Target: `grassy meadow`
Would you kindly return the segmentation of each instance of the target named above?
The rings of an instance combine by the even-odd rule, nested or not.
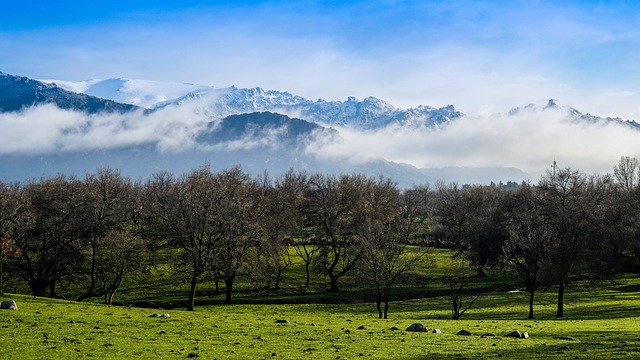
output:
[[[485,359],[500,358],[543,359],[547,358],[592,359],[640,358],[640,281],[636,275],[623,276],[594,288],[578,282],[566,290],[565,319],[555,319],[555,294],[553,289],[539,292],[536,299],[536,320],[526,320],[528,295],[522,292],[494,291],[482,295],[459,321],[450,320],[449,297],[440,295],[410,300],[409,295],[418,293],[420,284],[404,283],[406,299],[392,303],[388,320],[378,320],[374,304],[369,302],[347,302],[348,294],[365,298],[365,291],[349,288],[331,300],[321,296],[331,296],[317,289],[323,286],[323,280],[315,277],[312,288],[304,291],[295,288],[304,274],[295,265],[286,277],[284,290],[265,292],[249,291],[250,285],[241,286],[234,305],[222,305],[221,295],[213,294],[211,282],[201,285],[196,311],[188,312],[178,305],[186,298],[186,284],[178,282],[161,285],[166,279],[159,270],[143,284],[129,284],[119,295],[120,306],[109,306],[94,302],[79,302],[11,294],[5,294],[1,299],[16,299],[19,311],[0,310],[0,359],[71,359],[88,358],[111,359],[135,358],[272,359],[282,358],[345,359]],[[446,253],[436,253],[430,275],[435,277],[451,265]],[[529,332],[529,339],[516,339],[503,336],[514,329]],[[423,323],[429,332],[417,333],[403,331],[414,322]],[[422,286],[428,289],[443,289],[443,285],[433,280]],[[495,276],[494,285],[514,278]],[[469,330],[473,336],[455,335],[461,329]],[[155,314],[170,314],[168,318],[150,317]],[[289,324],[278,324],[276,320],[288,320]],[[484,333],[493,333],[498,336],[481,337]],[[431,333],[434,328],[442,330],[442,334]],[[475,286],[486,287],[488,283],[478,282]],[[569,335],[576,340],[558,339]],[[146,307],[130,306],[143,303]]]

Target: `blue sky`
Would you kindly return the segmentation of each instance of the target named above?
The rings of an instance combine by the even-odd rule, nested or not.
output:
[[[632,1],[343,1],[118,1],[14,1],[4,4],[0,19],[0,71],[41,79],[79,80],[116,77],[195,83],[224,87],[232,85],[283,90],[312,99],[342,100],[349,96],[363,97],[376,96],[402,108],[424,105],[441,106],[452,104],[469,115],[487,114],[533,103],[544,104],[550,97],[585,112],[640,120],[640,6]]]

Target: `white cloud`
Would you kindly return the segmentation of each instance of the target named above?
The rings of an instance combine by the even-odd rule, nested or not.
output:
[[[359,163],[382,158],[395,162],[408,163],[420,168],[432,168],[458,166],[473,167],[515,167],[530,173],[540,174],[555,160],[563,167],[570,167],[591,173],[608,173],[623,155],[640,158],[640,131],[618,124],[568,121],[562,111],[525,110],[514,116],[498,115],[459,118],[441,129],[387,128],[375,131],[358,131],[341,127],[339,137],[319,138],[308,145],[307,152],[325,160]],[[155,145],[159,151],[178,152],[195,147],[194,137],[209,125],[210,114],[202,110],[200,102],[195,101],[178,107],[170,107],[148,114],[143,113],[87,115],[78,112],[61,110],[51,105],[40,106],[13,113],[0,113],[0,154],[44,154],[54,152],[79,152],[97,149],[107,149],[145,144]],[[278,128],[258,135],[249,132],[241,139],[209,148],[209,150],[248,150],[272,144],[279,135]]]
[[[0,113],[0,154],[23,153],[31,154],[116,148],[147,143],[155,143],[160,151],[178,151],[193,146],[193,137],[207,125],[207,116],[197,111],[195,102],[193,106],[169,107],[146,115],[140,111],[123,114],[102,114],[88,115],[80,112],[63,110],[53,105],[45,105],[28,108],[18,112]]]
[[[545,170],[556,159],[561,166],[575,168],[587,172],[605,173],[610,171],[621,156],[640,157],[640,132],[629,127],[611,123],[579,123],[568,121],[561,111],[544,111],[522,112],[516,116],[503,116],[465,117],[454,121],[441,129],[408,129],[386,128],[381,130],[364,132],[340,128],[341,139],[331,142],[323,140],[310,146],[307,151],[325,159],[346,159],[357,162],[380,158],[398,162],[405,162],[420,168],[432,168],[456,166],[477,167],[515,167],[527,172],[537,174]]]

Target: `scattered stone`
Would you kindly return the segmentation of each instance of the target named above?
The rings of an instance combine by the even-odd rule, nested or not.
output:
[[[524,339],[528,339],[529,337],[529,336],[528,332],[524,332],[521,334],[521,338]]]
[[[505,335],[507,337],[517,338],[521,338],[522,337],[522,333],[519,330],[515,330]]]
[[[574,341],[578,342],[581,341],[573,337],[569,336],[557,336],[554,338],[561,340]]]
[[[441,330],[436,328],[436,329],[433,330],[432,333],[437,334],[442,334],[442,331]]]
[[[395,326],[394,326],[389,329],[395,331],[401,330],[397,327]]]
[[[316,326],[316,324],[315,323],[311,323],[310,326]]]
[[[362,325],[358,327],[358,330],[366,330],[366,326],[364,325]]]
[[[471,332],[468,331],[463,329],[464,330],[460,330],[456,335],[465,336],[470,336],[472,335]]]
[[[481,338],[494,337],[497,335],[494,333],[489,332],[487,333],[486,333],[482,335],[481,334]]]
[[[0,309],[7,309],[14,310],[18,310],[17,304],[16,304],[15,300],[4,300],[0,305]]]
[[[414,323],[410,325],[405,331],[410,332],[422,332],[427,331],[422,323]]]
[[[165,314],[161,314],[155,313],[157,314],[153,314],[148,317],[155,318],[169,318],[171,317],[170,314],[166,313]]]
[[[276,324],[288,324],[286,325],[290,324],[290,321],[286,319],[280,319],[275,321]]]

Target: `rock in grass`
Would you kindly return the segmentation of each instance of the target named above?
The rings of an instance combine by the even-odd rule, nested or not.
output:
[[[517,338],[521,338],[522,337],[522,333],[519,330],[515,330],[505,335],[507,337]]]
[[[432,333],[437,334],[442,334],[442,331],[441,330],[436,328],[436,329],[433,330]]]
[[[494,333],[489,332],[487,333],[486,333],[482,335],[481,334],[481,338],[494,337],[497,335]]]
[[[524,339],[528,339],[529,337],[529,336],[528,332],[524,332],[521,334],[521,338]]]
[[[390,330],[395,331],[401,330],[397,327],[395,326],[394,326],[390,328]]]
[[[164,314],[153,314],[148,317],[157,318],[169,318],[171,317],[170,314],[166,313]]]
[[[290,324],[290,321],[286,319],[280,319],[275,321],[276,324],[288,324],[286,325]]]
[[[464,330],[460,330],[456,335],[465,336],[470,336],[472,335],[471,332],[468,331],[463,329]]]
[[[422,332],[427,331],[422,323],[414,323],[410,325],[405,331],[410,332]]]
[[[362,325],[358,327],[358,330],[366,330],[366,326],[364,325]]]
[[[18,310],[17,304],[16,304],[15,300],[4,300],[0,305],[0,309],[7,309],[14,310]]]

